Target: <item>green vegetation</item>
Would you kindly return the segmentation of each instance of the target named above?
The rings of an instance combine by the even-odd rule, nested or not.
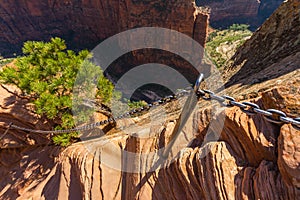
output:
[[[229,29],[229,30],[236,31],[247,31],[250,26],[251,25],[243,24],[234,24],[230,26]]]
[[[85,77],[101,77],[98,79],[96,97],[103,103],[108,103],[111,99],[114,93],[114,87],[112,83],[103,76],[101,69],[85,59],[91,58],[90,53],[86,50],[81,51],[77,54],[71,50],[67,50],[65,42],[59,38],[54,38],[49,42],[43,42],[29,41],[24,44],[23,50],[24,56],[16,59],[15,67],[4,67],[0,72],[0,81],[4,84],[12,84],[20,88],[24,95],[30,99],[34,104],[36,109],[36,113],[52,122],[56,125],[55,129],[67,129],[72,128],[76,125],[72,115],[73,86],[75,82],[77,74],[81,66],[89,66],[93,68],[86,67]],[[63,134],[54,137],[53,141],[57,144],[64,146],[69,145],[72,139],[77,136],[77,133]],[[83,122],[87,114],[85,109],[78,120]],[[84,87],[89,85],[81,85]]]
[[[233,55],[239,46],[240,46],[245,42],[248,37],[252,35],[252,32],[248,30],[249,26],[244,24],[233,24],[233,25],[228,28],[229,29],[223,30],[221,31],[217,30],[211,33],[208,37],[206,45],[206,51],[208,55],[209,58],[214,62],[217,67],[220,67],[226,64],[226,63]]]
[[[74,132],[70,133],[63,133],[59,135],[54,136],[52,139],[54,143],[54,144],[59,145],[63,147],[69,146],[74,140],[74,139],[78,138],[78,133]]]
[[[147,105],[147,102],[143,101],[132,101],[128,100],[127,104],[131,110],[132,109],[139,108]]]
[[[0,56],[0,68],[12,62],[13,60],[13,58],[4,58]]]

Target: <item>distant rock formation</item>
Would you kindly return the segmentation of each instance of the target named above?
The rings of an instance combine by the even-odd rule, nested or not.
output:
[[[196,4],[199,6],[207,6],[211,8],[210,25],[215,28],[226,28],[234,23],[249,24],[252,31],[260,26],[279,6],[284,0],[196,0]]]

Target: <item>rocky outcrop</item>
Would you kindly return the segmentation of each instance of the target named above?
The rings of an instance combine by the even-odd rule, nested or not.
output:
[[[244,83],[250,73],[253,75],[266,69],[275,63],[284,62],[286,66],[291,65],[295,66],[288,69],[293,70],[299,68],[293,61],[297,62],[299,59],[299,53],[300,45],[299,38],[300,26],[299,13],[300,5],[299,1],[293,0],[289,0],[281,5],[279,9],[275,11],[271,17],[263,24],[243,46],[238,49],[236,53],[232,58],[231,64],[230,64],[225,68],[225,72],[230,73],[235,73],[235,75],[231,77],[227,84],[228,86],[237,83]],[[284,67],[279,74],[286,73]],[[271,78],[266,76],[265,80]]]
[[[232,0],[234,1],[226,0],[196,0],[196,4],[199,6],[205,6],[210,7],[211,11],[210,23],[212,27],[217,28],[226,28],[231,25],[235,23],[249,24],[251,29],[254,30],[260,26],[279,6],[284,0],[259,0],[261,1],[253,0]]]
[[[207,22],[197,17],[194,19],[195,8],[191,1],[178,0],[166,1],[154,0],[156,1],[140,1],[126,0],[122,1],[118,0],[106,1],[99,0],[83,1],[67,0],[57,1],[45,0],[30,2],[22,0],[15,0],[10,2],[2,1],[0,3],[0,51],[2,55],[11,55],[15,52],[20,53],[23,42],[29,40],[39,40],[48,41],[50,37],[58,36],[66,40],[69,48],[76,49],[92,49],[103,40],[120,32],[133,28],[146,26],[147,27],[152,26],[170,28],[186,34],[194,38],[203,45],[205,40],[206,35],[193,35],[202,31],[202,25],[197,25]],[[193,30],[195,26],[198,30]]]
[[[297,149],[299,142],[299,140],[300,130],[298,130],[289,125],[284,125],[282,129],[279,139],[279,144],[278,142],[279,148],[279,157],[278,161],[279,169],[284,178],[286,183],[291,186],[295,187],[300,188],[300,176],[299,165],[300,161],[299,153],[299,149]]]
[[[169,142],[178,116],[178,111],[169,113],[166,121],[162,124],[156,123],[159,119],[161,109],[152,111],[154,120],[150,124],[146,122],[149,114],[133,120],[135,121],[127,124],[127,128],[112,135],[75,144],[62,151],[55,147],[41,147],[24,149],[10,169],[0,183],[1,199],[145,199],[296,199],[300,195],[299,184],[299,143],[297,139],[300,132],[289,125],[281,126],[267,122],[261,115],[249,116],[235,107],[222,110],[215,116],[211,116],[212,111],[210,107],[200,108],[203,102],[200,101],[196,111],[188,122],[182,133],[182,138],[194,138],[190,145],[180,150],[173,160],[164,160],[158,168],[152,172],[146,172],[147,162],[160,160],[150,154],[163,147]],[[263,108],[278,108],[287,107],[286,111],[290,117],[294,115],[287,108],[293,108],[294,113],[299,113],[299,101],[295,102],[293,98],[286,98],[286,91],[299,100],[300,93],[287,86],[291,83],[287,81],[280,86],[269,89],[250,101],[258,104]],[[221,129],[219,141],[210,142],[201,147],[205,135],[219,132]],[[220,124],[222,116],[225,117],[223,129],[217,126],[209,127],[216,122]],[[299,87],[300,73],[299,70],[295,78],[294,86]],[[134,153],[134,157],[123,156],[122,151]],[[174,109],[173,105],[165,105],[165,110]],[[150,130],[151,136],[139,135]],[[110,161],[117,158],[122,158],[114,164]],[[142,159],[143,154],[148,155],[149,160]],[[137,169],[139,173],[130,172],[130,169]],[[266,89],[264,84],[260,84],[260,89]],[[119,164],[125,171],[117,170]],[[133,129],[137,134],[130,135]],[[284,99],[284,101],[276,101],[276,99]],[[137,130],[135,124],[140,124]],[[282,77],[283,81],[289,77]],[[256,90],[257,86],[250,89]]]
[[[35,145],[48,144],[50,138],[46,135],[25,133],[21,131],[10,129],[8,129],[10,123],[19,126],[26,128],[51,130],[52,126],[49,122],[33,113],[33,105],[29,103],[28,99],[22,97],[19,91],[15,87],[2,85],[4,86],[0,86],[1,99],[0,102],[0,129],[1,133],[6,133],[5,135],[1,135],[1,142],[0,140],[1,149],[18,148],[23,148],[29,146]]]

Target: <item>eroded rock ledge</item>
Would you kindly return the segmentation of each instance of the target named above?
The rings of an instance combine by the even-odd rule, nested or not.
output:
[[[39,199],[150,199],[296,199],[300,195],[299,182],[299,139],[300,131],[287,124],[280,126],[269,123],[261,115],[249,116],[236,107],[225,109],[215,116],[211,116],[211,107],[200,108],[203,102],[201,100],[195,112],[188,122],[182,133],[185,138],[194,138],[188,147],[182,149],[173,161],[164,162],[162,167],[151,173],[140,172],[136,173],[123,172],[108,167],[105,152],[111,145],[115,145],[111,155],[111,160],[122,149],[137,154],[134,162],[124,159],[119,162],[126,167],[137,167],[141,169],[146,168],[146,162],[142,161],[139,156],[143,153],[154,152],[169,142],[178,114],[171,114],[166,122],[152,127],[141,118],[135,122],[142,123],[140,133],[150,129],[153,137],[139,138],[135,137],[121,131],[105,138],[96,139],[75,144],[62,151],[57,147],[31,147],[15,150],[15,154],[19,156],[14,163],[3,163],[7,158],[5,153],[13,153],[6,150],[1,153],[1,171],[3,175],[0,183],[1,199],[30,198]],[[249,100],[260,105],[264,108],[270,106],[277,109],[287,107],[286,113],[291,107],[295,113],[299,113],[299,101],[293,101],[300,98],[300,91],[291,90],[287,85],[281,84],[262,93],[257,98]],[[218,132],[220,130],[220,139],[201,147],[205,135]],[[223,130],[218,125],[209,127],[213,123],[220,121],[225,117]],[[299,87],[300,81],[294,81],[294,86]],[[298,72],[295,80],[300,80],[300,73]],[[158,159],[149,155],[151,161]],[[9,169],[4,174],[3,167]],[[107,141],[111,142],[108,146]]]

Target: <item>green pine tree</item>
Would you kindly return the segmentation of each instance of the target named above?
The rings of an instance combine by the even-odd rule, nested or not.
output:
[[[97,70],[90,70],[87,73],[88,76],[100,77],[97,83],[97,88],[96,97],[100,99],[102,103],[108,103],[113,95],[114,86],[109,80],[104,77],[100,68],[86,60],[91,57],[90,53],[86,50],[81,51],[77,54],[73,51],[67,49],[65,42],[59,38],[53,38],[50,42],[30,41],[24,43],[23,51],[24,56],[17,58],[16,65],[15,67],[4,67],[0,72],[0,81],[4,84],[12,84],[20,88],[24,95],[28,97],[34,104],[36,109],[36,113],[47,118],[56,124],[56,129],[67,129],[74,128],[75,124],[72,113],[73,87],[78,73],[81,66],[91,66],[86,69],[99,69]],[[71,140],[77,133],[72,133],[70,134],[64,134],[54,137],[53,141],[57,144],[64,146],[69,145]],[[89,116],[86,113],[82,113],[82,116]],[[84,117],[83,118],[78,120],[84,120]]]

